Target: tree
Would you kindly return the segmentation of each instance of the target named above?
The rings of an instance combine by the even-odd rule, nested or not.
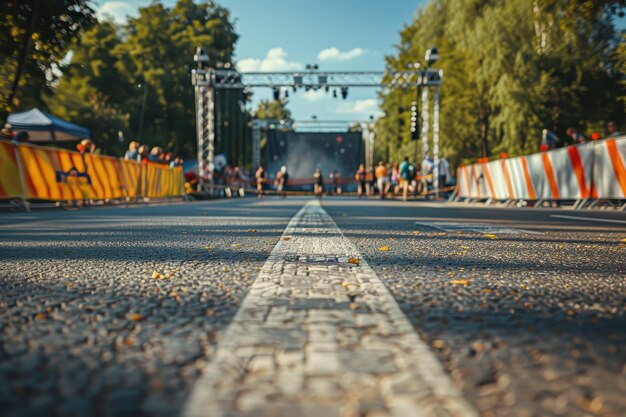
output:
[[[51,87],[56,80],[59,67],[70,46],[82,31],[90,27],[95,23],[94,12],[85,0],[4,0],[0,5],[0,122],[4,122],[8,113],[16,108],[43,105],[44,97],[51,94]]]
[[[203,46],[211,59],[211,63],[230,62],[237,38],[228,10],[210,1],[197,4],[190,0],[179,0],[173,8],[168,8],[159,2],[140,9],[139,17],[130,20],[125,28],[125,39],[120,50],[127,58],[119,61],[119,65],[129,76],[134,85],[148,84],[148,96],[145,112],[144,133],[141,140],[170,149],[176,153],[191,155],[195,150],[195,119],[193,90],[190,85],[190,70],[194,64],[193,59],[193,52],[198,45]],[[141,105],[129,109],[131,127],[138,126]]]
[[[198,45],[206,49],[213,65],[230,62],[237,38],[228,10],[210,1],[196,4],[191,0],[178,0],[174,7],[167,7],[158,1],[139,9],[139,17],[130,19],[122,28],[110,21],[102,21],[72,45],[73,56],[56,88],[55,97],[48,101],[58,112],[91,128],[94,138],[106,151],[119,152],[127,145],[117,143],[117,133],[113,128],[122,130],[125,138],[154,146],[158,145],[184,157],[194,156],[196,145],[194,95],[190,80],[190,70],[194,67],[193,52]],[[143,127],[139,136],[139,125],[143,114]],[[100,123],[105,123],[112,128],[102,129]],[[238,117],[233,111],[229,110],[233,117]],[[67,101],[69,93],[72,99]]]
[[[90,129],[92,138],[104,153],[121,154],[127,145],[118,141],[118,133],[122,132],[123,137],[131,137],[128,109],[135,98],[131,93],[136,91],[127,74],[120,70],[118,62],[125,57],[119,52],[122,42],[118,27],[110,21],[102,21],[84,33],[72,48],[73,55],[71,63],[64,69],[64,74],[57,86],[55,95],[46,101],[56,115]]]
[[[418,14],[414,21],[402,30],[396,54],[387,57],[388,69],[405,70],[408,64],[419,60],[427,48],[438,45],[441,57],[437,65],[444,70],[444,82],[441,89],[441,124],[442,154],[454,162],[474,160],[484,154],[505,152],[513,156],[537,150],[541,129],[547,127],[565,137],[564,132],[570,125],[584,130],[597,129],[613,118],[624,119],[623,107],[617,99],[623,94],[618,55],[615,50],[619,40],[612,21],[612,12],[620,13],[622,1],[610,1],[598,8],[589,1],[543,0],[431,0]],[[387,148],[392,159],[397,159],[409,151],[409,136],[404,125],[396,121],[404,116],[398,110],[415,97],[415,91],[390,90],[383,95],[384,117],[377,121],[377,153],[382,156]],[[571,3],[579,3],[586,11],[582,12]],[[567,24],[562,24],[563,19],[569,19]]]
[[[257,109],[254,115],[254,117],[258,119],[269,120],[279,120],[292,121],[291,111],[286,107],[287,103],[287,100],[277,99],[279,100],[261,100],[258,105]]]

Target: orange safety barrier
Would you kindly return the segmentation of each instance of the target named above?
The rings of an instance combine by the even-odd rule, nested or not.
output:
[[[121,160],[110,156],[87,154],[26,144],[16,144],[0,140],[0,198],[18,197],[28,199],[61,201],[66,200],[104,200],[145,197],[170,197],[184,195],[184,179],[181,167],[171,168],[156,164],[141,164],[135,161]]]
[[[574,145],[567,147],[520,157],[475,164],[459,168],[457,172],[457,196],[461,198],[503,200],[577,200],[600,199],[622,199],[626,197],[626,137],[620,137]]]
[[[23,197],[23,188],[20,177],[20,166],[19,161],[15,152],[15,148],[12,143],[0,141],[0,198],[8,198]]]

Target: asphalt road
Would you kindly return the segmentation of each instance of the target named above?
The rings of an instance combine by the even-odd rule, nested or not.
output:
[[[156,206],[25,213],[0,213],[0,407],[7,416],[63,415],[168,416],[179,414],[196,379],[212,356],[222,330],[228,325],[255,277],[289,221],[307,199],[239,199]],[[474,206],[333,198],[324,200],[323,206],[347,237],[351,239],[389,289],[421,337],[430,344],[466,397],[485,416],[586,415],[621,416],[626,408],[626,250],[626,213],[536,209],[490,209]]]

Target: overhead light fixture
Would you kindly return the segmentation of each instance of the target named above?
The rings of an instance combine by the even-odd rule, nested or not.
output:
[[[342,87],[341,90],[341,95],[344,100],[347,98],[348,94],[348,88],[346,87]]]
[[[275,101],[280,100],[280,89],[278,87],[274,87],[273,92],[273,96]]]
[[[439,56],[437,48],[433,47],[433,48],[428,49],[425,54],[425,60],[429,66],[433,65],[439,58]]]

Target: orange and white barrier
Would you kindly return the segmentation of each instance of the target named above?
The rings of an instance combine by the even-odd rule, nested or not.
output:
[[[593,173],[594,183],[592,193],[592,198],[622,199],[626,198],[626,137],[616,139],[610,139],[603,141],[594,147],[594,162]]]
[[[66,150],[0,141],[0,199],[13,198],[21,198],[25,200],[51,200],[55,201],[74,200],[106,200],[142,197],[168,197],[184,195],[184,179],[181,167],[171,168],[156,164],[122,160],[104,155],[82,154]]]
[[[626,197],[626,136],[571,146],[531,155],[463,166],[457,170],[457,197],[478,200],[485,200],[489,199],[498,201],[515,200],[576,200],[599,199],[622,199]]]

